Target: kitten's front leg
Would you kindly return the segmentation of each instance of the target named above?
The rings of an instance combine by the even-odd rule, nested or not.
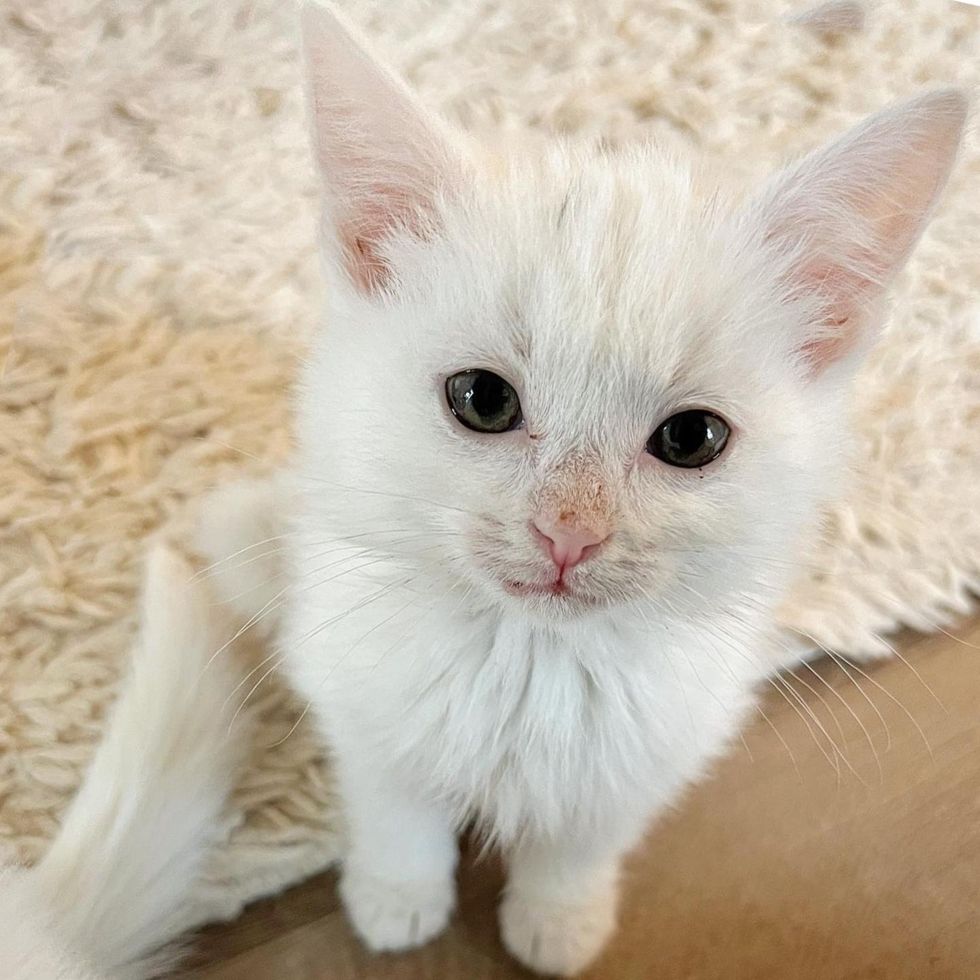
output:
[[[342,868],[340,894],[353,927],[367,946],[374,951],[396,951],[422,945],[445,928],[455,904],[454,874],[458,851],[451,821],[445,813],[386,783],[375,773],[339,765],[340,787],[349,826],[350,847]]]
[[[627,848],[608,842],[592,842],[583,846],[581,839],[560,842],[528,841],[517,847],[511,855],[509,880],[500,909],[500,923],[503,942],[512,955],[531,970],[550,975],[571,976],[584,969],[597,957],[614,931],[618,897],[618,881],[621,856]]]

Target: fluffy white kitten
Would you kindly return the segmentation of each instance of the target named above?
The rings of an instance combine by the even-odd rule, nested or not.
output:
[[[151,552],[144,591],[141,638],[102,743],[50,849],[39,864],[30,870],[8,869],[0,874],[0,976],[5,980],[143,980],[171,964],[174,957],[161,949],[193,923],[189,896],[220,825],[220,817],[240,754],[241,738],[228,739],[225,706],[234,687],[226,661],[207,662],[216,645],[208,628],[207,600],[189,581],[191,572],[186,564],[162,547]]]
[[[288,672],[333,753],[351,834],[340,889],[353,926],[373,950],[396,950],[424,942],[443,929],[454,907],[455,832],[472,819],[507,855],[511,875],[499,912],[504,943],[518,959],[543,973],[573,974],[594,959],[614,929],[619,863],[655,816],[726,747],[753,704],[755,683],[774,666],[772,611],[790,581],[803,535],[838,484],[850,438],[846,417],[848,386],[879,321],[882,293],[918,237],[951,168],[964,120],[965,100],[955,90],[929,94],[881,114],[735,202],[699,176],[696,165],[641,145],[610,153],[597,147],[556,145],[541,158],[475,149],[430,116],[333,13],[309,2],[303,20],[316,158],[325,186],[324,251],[331,306],[299,387],[297,454],[286,501],[274,502],[271,488],[233,491],[214,502],[205,521],[207,548],[217,557],[275,533],[257,525],[288,509],[289,579],[281,641]],[[267,567],[253,561],[244,580],[226,570],[228,596],[256,586],[272,609]]]

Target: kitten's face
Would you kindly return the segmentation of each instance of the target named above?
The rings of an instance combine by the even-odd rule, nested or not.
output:
[[[540,615],[561,617],[646,598],[662,609],[691,610],[719,600],[732,585],[760,595],[763,582],[785,578],[786,550],[835,462],[837,400],[811,394],[793,340],[797,326],[731,211],[699,201],[687,172],[650,153],[625,159],[570,158],[558,153],[531,171],[497,176],[484,192],[442,204],[438,236],[421,243],[406,237],[388,251],[395,278],[387,298],[362,297],[337,285],[349,305],[333,314],[317,376],[320,417],[344,420],[330,430],[332,479],[398,496],[342,497],[343,526],[397,527],[390,544],[431,574],[467,584],[480,599]]]
[[[323,480],[325,521],[404,561],[414,582],[462,585],[475,600],[555,620],[625,603],[651,602],[657,612],[703,615],[738,594],[768,604],[787,582],[791,548],[834,483],[847,437],[843,404],[882,290],[911,249],[951,167],[964,119],[965,102],[957,92],[940,92],[887,112],[771,180],[745,204],[722,204],[686,168],[643,148],[613,156],[556,148],[544,161],[481,161],[445,132],[330,13],[311,3],[305,10],[315,148],[327,190],[326,253],[332,300],[328,325],[312,361],[300,426],[309,464]]]

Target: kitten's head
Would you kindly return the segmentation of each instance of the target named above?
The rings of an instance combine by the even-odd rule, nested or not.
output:
[[[742,201],[727,199],[690,165],[647,147],[614,152],[558,146],[533,160],[476,150],[428,115],[403,85],[379,66],[334,14],[311,2],[304,14],[316,156],[326,188],[324,238],[332,311],[307,376],[304,441],[330,520],[405,559],[417,574],[462,582],[479,601],[555,618],[645,598],[663,610],[686,614],[738,592],[769,599],[788,578],[793,544],[835,484],[847,444],[846,390],[872,335],[883,289],[905,261],[946,179],[963,129],[965,100],[953,90],[930,94],[874,117],[844,138],[778,174]]]

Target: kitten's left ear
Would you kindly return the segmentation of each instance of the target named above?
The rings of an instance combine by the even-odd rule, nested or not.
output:
[[[353,284],[364,293],[373,293],[388,280],[391,269],[386,267],[383,245],[393,232],[403,230],[424,234],[438,194],[460,184],[464,166],[457,145],[439,119],[427,112],[407,86],[372,55],[365,41],[332,7],[318,0],[303,0],[302,27],[315,158],[322,177],[326,198],[327,234],[334,237],[346,271]]]
[[[788,296],[805,299],[813,314],[799,348],[815,375],[857,346],[870,315],[891,279],[899,271],[924,228],[950,172],[961,139],[967,111],[967,99],[957,90],[933,92],[876,115],[828,147],[817,151],[775,178],[752,209],[751,222],[774,247]]]

